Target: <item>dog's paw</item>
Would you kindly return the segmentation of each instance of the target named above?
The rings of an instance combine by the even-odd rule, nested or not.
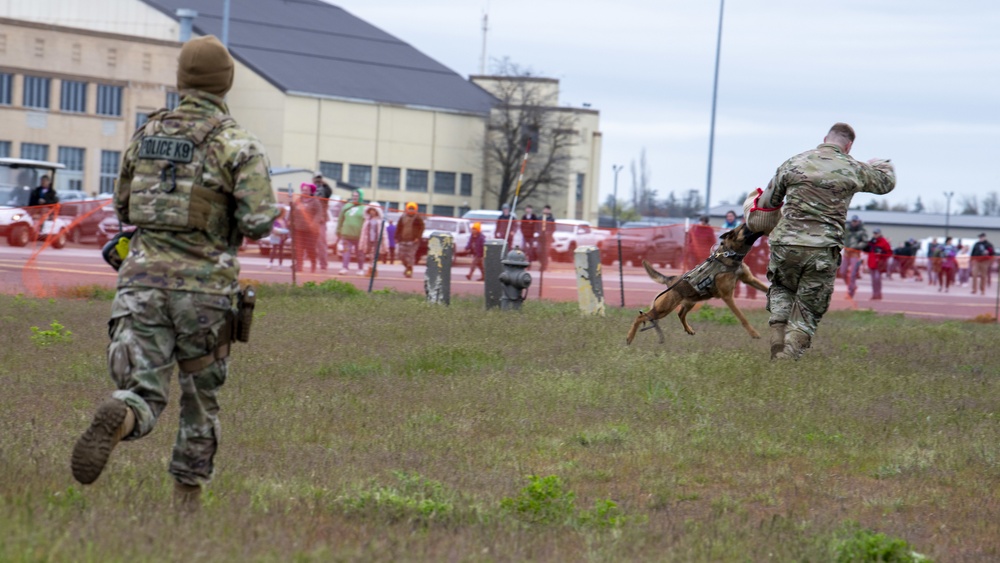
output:
[[[759,332],[754,331],[750,332],[751,339],[760,339],[761,337],[762,336],[758,333]]]

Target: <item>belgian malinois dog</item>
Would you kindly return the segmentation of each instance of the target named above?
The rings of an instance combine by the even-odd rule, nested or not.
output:
[[[661,344],[666,341],[657,321],[671,313],[677,306],[682,305],[678,315],[682,325],[688,334],[694,335],[696,331],[686,322],[686,316],[697,303],[714,298],[721,298],[732,311],[752,338],[757,339],[761,336],[749,323],[734,301],[733,296],[736,282],[740,281],[765,293],[769,288],[751,273],[743,260],[761,234],[752,232],[743,224],[719,236],[721,243],[709,258],[691,270],[680,276],[667,276],[657,271],[644,259],[643,265],[650,278],[669,287],[655,297],[648,312],[640,312],[628,333],[626,341],[630,345],[641,326],[648,322],[652,325],[641,330],[656,329]]]

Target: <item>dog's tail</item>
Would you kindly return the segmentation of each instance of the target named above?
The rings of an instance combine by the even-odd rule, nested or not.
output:
[[[642,264],[650,278],[656,282],[665,285],[672,285],[673,282],[677,276],[667,276],[654,269],[652,265],[645,260],[643,260]]]

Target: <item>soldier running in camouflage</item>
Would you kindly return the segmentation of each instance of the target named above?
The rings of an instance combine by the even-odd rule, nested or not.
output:
[[[108,366],[117,390],[99,406],[91,424],[74,446],[70,463],[74,477],[85,485],[97,480],[119,440],[136,440],[150,433],[166,405],[170,379],[177,364],[181,391],[179,429],[169,470],[176,482],[176,496],[181,507],[196,508],[202,485],[210,480],[219,437],[217,393],[227,378],[228,356],[240,266],[236,254],[244,236],[256,240],[268,234],[279,211],[270,185],[269,164],[261,142],[234,122],[223,99],[233,83],[234,63],[226,48],[212,35],[186,42],[178,58],[177,85],[183,98],[175,111],[159,110],[135,134],[125,154],[113,201],[120,221],[138,226],[120,271],[109,324]]]
[[[762,197],[770,194],[765,206],[776,207],[784,201],[783,216],[769,236],[771,254],[767,276],[772,285],[769,290],[767,310],[771,312],[771,359],[798,358],[809,347],[820,320],[827,310],[831,299],[843,247],[847,210],[854,194],[860,192],[886,194],[895,187],[895,171],[889,160],[875,159],[862,163],[849,156],[855,137],[854,129],[844,123],[836,123],[818,147],[790,158],[780,166]]]

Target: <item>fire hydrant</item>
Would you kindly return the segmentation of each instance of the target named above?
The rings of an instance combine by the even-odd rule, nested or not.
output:
[[[525,270],[530,264],[525,254],[519,248],[509,252],[505,259],[501,261],[505,268],[498,278],[503,286],[503,294],[501,298],[501,310],[519,309],[527,294],[527,290],[531,284],[532,280],[531,275]]]

